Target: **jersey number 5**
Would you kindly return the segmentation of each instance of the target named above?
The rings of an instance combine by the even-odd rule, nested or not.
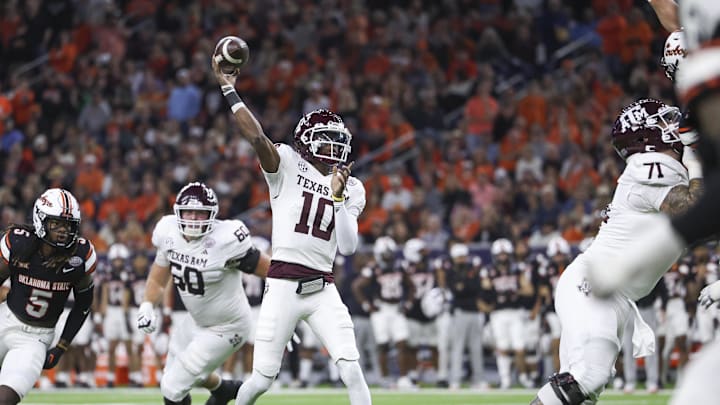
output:
[[[659,178],[663,178],[664,176],[662,172],[660,163],[658,162],[652,162],[650,163],[644,163],[643,166],[649,166],[648,180],[649,179],[651,179],[653,175],[655,166],[657,169],[657,177]]]
[[[311,232],[308,222],[312,205],[314,198],[314,194],[304,191],[303,194],[303,205],[300,220],[295,226],[294,230],[299,233],[306,234],[310,231],[311,235],[318,238],[326,241],[330,240],[331,235],[334,228],[334,215],[332,215],[326,230],[321,229],[323,216],[327,207],[329,206],[332,214],[333,201],[320,197],[317,206],[315,213]]]

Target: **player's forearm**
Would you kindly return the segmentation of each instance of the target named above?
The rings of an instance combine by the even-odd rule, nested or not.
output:
[[[720,176],[716,175],[707,178],[705,186],[706,191],[688,211],[672,220],[672,226],[687,244],[691,245],[717,235],[720,228],[720,215],[717,215],[717,210],[720,205]]]
[[[65,341],[68,345],[73,340],[85,321],[89,313],[93,301],[94,285],[91,285],[82,290],[74,290],[75,302],[69,314],[64,328],[61,335],[61,340]]]
[[[344,201],[340,202],[334,202],[335,227],[337,244],[339,252],[344,256],[352,255],[355,251],[357,247],[359,238],[358,235],[358,226],[356,218],[349,214],[345,206]]]
[[[678,15],[678,4],[673,0],[648,0],[655,12],[660,22],[664,29],[670,32],[682,29],[681,28]]]
[[[249,142],[256,152],[262,167],[267,172],[273,173],[277,171],[279,163],[279,156],[274,145],[270,139],[265,135],[261,125],[245,103],[241,100],[234,87],[230,85],[223,85],[220,89],[230,105],[234,119],[238,126],[240,134],[243,138]]]
[[[151,303],[154,305],[158,304],[163,296],[165,288],[169,281],[170,275],[170,271],[168,267],[163,267],[154,263],[151,268],[146,284],[143,300]]]

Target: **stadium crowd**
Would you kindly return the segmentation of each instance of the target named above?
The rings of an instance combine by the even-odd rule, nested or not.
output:
[[[358,227],[367,249],[343,266],[349,276],[344,299],[353,300],[350,283],[368,263],[373,244],[386,235],[402,246],[419,238],[434,255],[448,256],[449,241],[470,245],[482,264],[492,264],[491,243],[502,238],[544,254],[549,242],[563,239],[576,247],[595,234],[623,164],[609,143],[610,127],[619,109],[642,95],[673,102],[673,90],[657,61],[666,36],[645,1],[472,0],[352,1],[194,1],[90,0],[49,2],[5,1],[0,28],[0,85],[0,226],[25,222],[35,199],[48,186],[70,189],[82,205],[82,235],[93,242],[99,254],[122,242],[134,256],[149,254],[151,229],[161,216],[171,212],[176,192],[189,181],[204,181],[216,191],[220,200],[219,218],[243,217],[255,236],[271,237],[267,187],[249,144],[231,135],[234,128],[207,61],[218,37],[237,34],[250,44],[251,60],[238,77],[237,91],[260,119],[268,136],[277,142],[290,139],[299,116],[318,107],[339,112],[351,130],[355,174],[364,181],[368,201]],[[691,284],[706,275],[708,263],[718,263],[713,252],[704,252],[682,275]],[[694,301],[692,286],[678,293],[684,301]],[[695,308],[686,308],[686,315],[693,319]],[[480,372],[472,384],[485,383]]]

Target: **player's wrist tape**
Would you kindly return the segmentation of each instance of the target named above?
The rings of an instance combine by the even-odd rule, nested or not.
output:
[[[221,85],[221,90],[228,103],[230,106],[232,112],[234,113],[245,105],[237,93],[234,87],[230,85]]]
[[[67,351],[68,349],[68,347],[66,343],[62,342],[58,342],[56,345],[56,347],[57,347],[63,350],[63,351]]]
[[[333,194],[331,194],[331,197],[334,202],[344,202],[346,197],[342,196],[339,197]]]

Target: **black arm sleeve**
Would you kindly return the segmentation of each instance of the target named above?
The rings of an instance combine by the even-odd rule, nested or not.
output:
[[[225,267],[235,269],[241,271],[245,273],[253,274],[254,273],[260,258],[260,252],[257,248],[253,247],[248,250],[244,256],[236,258],[229,259],[226,263]]]
[[[82,291],[74,290],[75,302],[67,318],[66,324],[61,335],[61,339],[68,343],[71,342],[82,326],[90,311],[93,299],[94,283]]]
[[[705,191],[696,204],[689,209],[686,213],[672,220],[672,226],[689,246],[706,240],[720,233],[720,215],[717,215],[717,211],[720,206],[720,173],[713,173],[712,177],[706,178],[705,185]]]

